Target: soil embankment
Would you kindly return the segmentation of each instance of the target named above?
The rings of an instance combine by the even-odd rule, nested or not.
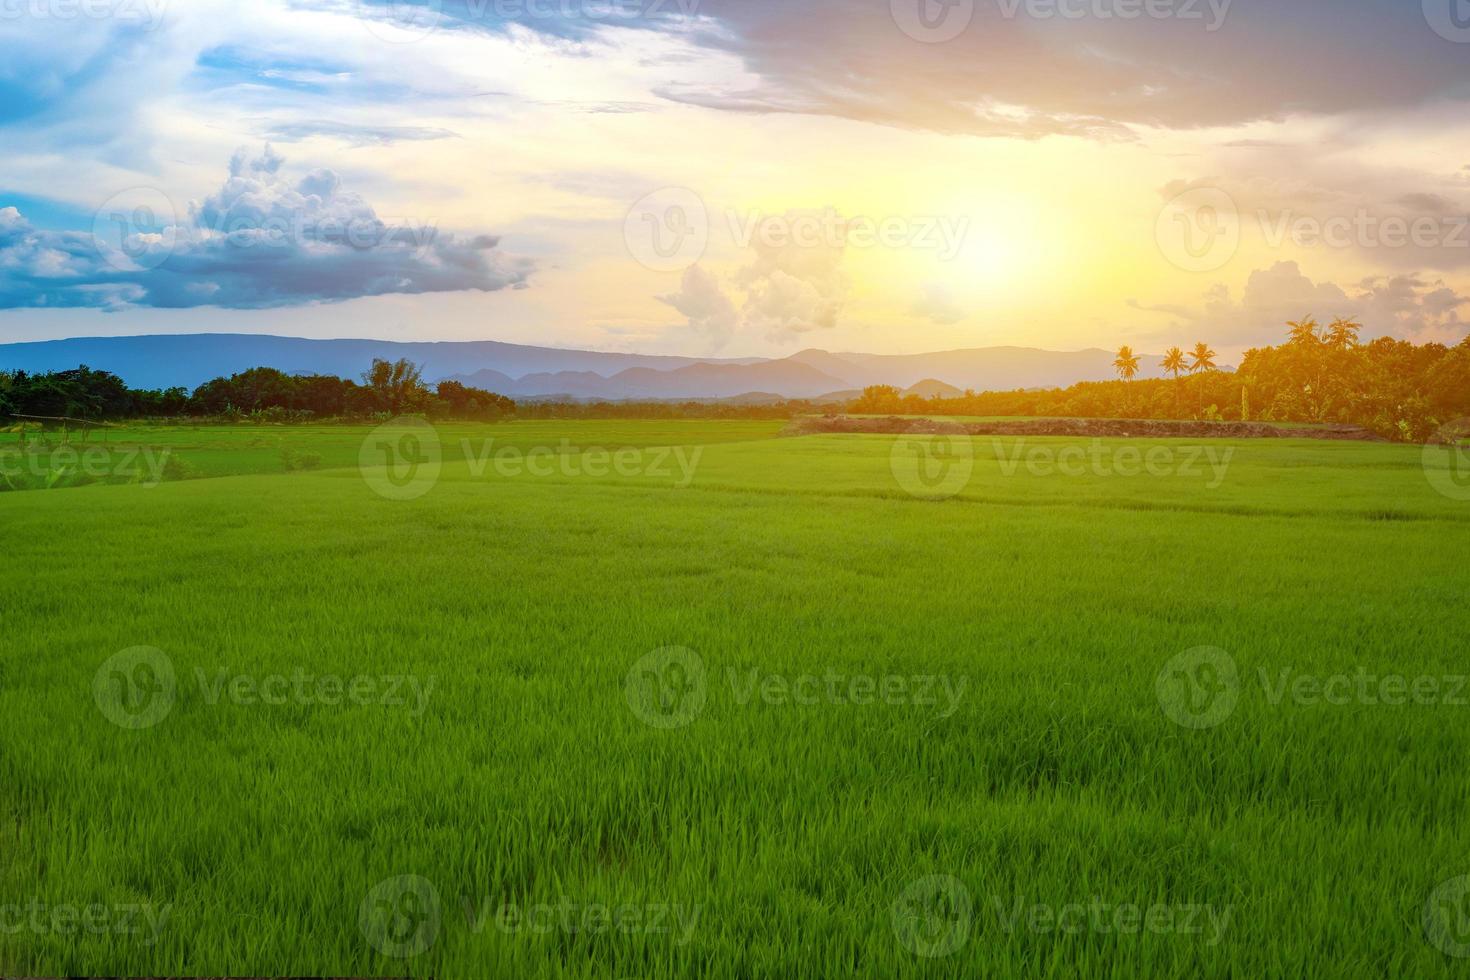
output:
[[[1212,438],[1232,439],[1269,438],[1348,440],[1383,442],[1388,441],[1361,426],[1342,425],[1290,428],[1259,422],[1096,419],[1069,418],[1049,419],[1022,419],[965,423],[914,417],[857,417],[830,415],[795,419],[785,432],[792,435],[835,433],[994,435],[999,436],[1071,436],[1109,438],[1189,439]]]

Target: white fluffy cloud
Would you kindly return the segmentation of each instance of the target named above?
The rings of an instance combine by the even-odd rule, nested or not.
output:
[[[1347,286],[1314,281],[1301,272],[1297,262],[1283,261],[1251,274],[1239,301],[1224,284],[1212,287],[1198,307],[1132,305],[1137,309],[1169,315],[1183,338],[1207,339],[1218,338],[1243,345],[1280,343],[1285,333],[1285,323],[1309,314],[1327,320],[1340,316],[1357,318],[1364,324],[1366,337],[1385,335],[1425,341],[1458,342],[1465,334],[1466,323],[1461,314],[1470,300],[1442,282],[1413,275],[1374,276]]]
[[[336,172],[318,168],[293,181],[283,173],[284,160],[269,147],[256,158],[240,151],[231,162],[229,177],[217,193],[190,207],[188,221],[174,222],[155,211],[118,209],[118,237],[112,242],[81,231],[58,232],[35,229],[16,208],[0,209],[0,307],[215,307],[253,309],[399,293],[414,294],[468,290],[488,291],[525,286],[533,266],[529,260],[505,257],[496,251],[498,239],[484,234],[461,239],[430,226],[396,225],[383,221],[360,195],[344,189]],[[107,214],[98,225],[107,228]]]

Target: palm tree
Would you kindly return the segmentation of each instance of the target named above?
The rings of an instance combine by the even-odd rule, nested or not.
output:
[[[1290,328],[1290,343],[1306,346],[1313,346],[1321,341],[1318,333],[1319,325],[1313,316],[1309,315],[1298,321],[1287,321]]]
[[[1327,341],[1330,346],[1340,350],[1347,350],[1357,345],[1359,335],[1362,325],[1352,318],[1337,317],[1327,329]]]
[[[1126,384],[1132,381],[1139,371],[1139,359],[1133,352],[1130,346],[1124,345],[1120,349],[1114,362],[1115,369]],[[1131,414],[1128,390],[1126,386],[1121,400],[1124,415]]]
[[[1185,354],[1177,345],[1168,349],[1161,364],[1162,368],[1173,376],[1175,380],[1176,404],[1176,415],[1179,414],[1180,391],[1178,382],[1180,374],[1185,371]]]
[[[1201,380],[1199,384],[1199,414],[1203,414],[1203,374],[1214,370],[1216,366],[1213,359],[1218,355],[1204,342],[1198,342],[1190,353],[1191,361],[1189,371],[1193,374],[1197,373],[1201,375]]]
[[[1132,381],[1136,376],[1139,370],[1140,364],[1139,358],[1133,353],[1130,346],[1121,347],[1114,362],[1114,367],[1121,378],[1125,381]]]

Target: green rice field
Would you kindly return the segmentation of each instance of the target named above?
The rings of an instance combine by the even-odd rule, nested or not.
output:
[[[0,435],[0,534],[0,974],[523,977],[1425,977],[1457,975],[1470,951],[1470,488],[1462,449],[1309,440],[1179,441],[783,435],[781,422],[521,422],[370,427],[129,427],[62,448]]]

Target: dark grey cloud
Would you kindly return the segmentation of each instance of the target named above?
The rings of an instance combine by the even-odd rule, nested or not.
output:
[[[561,37],[588,40],[610,25],[661,30],[740,59],[755,81],[740,86],[666,87],[659,94],[674,101],[741,112],[823,114],[914,128],[1020,137],[1066,134],[1098,138],[1126,138],[1134,127],[1196,128],[1283,118],[1297,112],[1335,113],[1381,110],[1470,95],[1465,69],[1468,48],[1434,32],[1422,3],[1404,0],[941,0],[700,0],[694,3],[570,3],[537,5],[567,16],[498,14],[532,7],[456,0],[442,4],[447,25],[504,31],[511,23]],[[924,43],[899,26],[922,24],[921,13],[934,23],[955,15],[964,26],[943,43]],[[611,17],[589,14],[603,8],[628,12]]]
[[[318,168],[293,181],[284,176],[283,159],[268,146],[259,157],[239,152],[231,162],[229,177],[217,193],[190,207],[188,221],[124,227],[114,242],[81,231],[51,231],[34,228],[15,207],[0,207],[0,308],[45,307],[271,308],[395,293],[408,294],[525,287],[534,266],[529,259],[503,256],[493,235],[461,237],[439,231],[432,222],[384,220],[357,194],[344,189],[336,172]],[[127,221],[140,212],[120,209]]]

